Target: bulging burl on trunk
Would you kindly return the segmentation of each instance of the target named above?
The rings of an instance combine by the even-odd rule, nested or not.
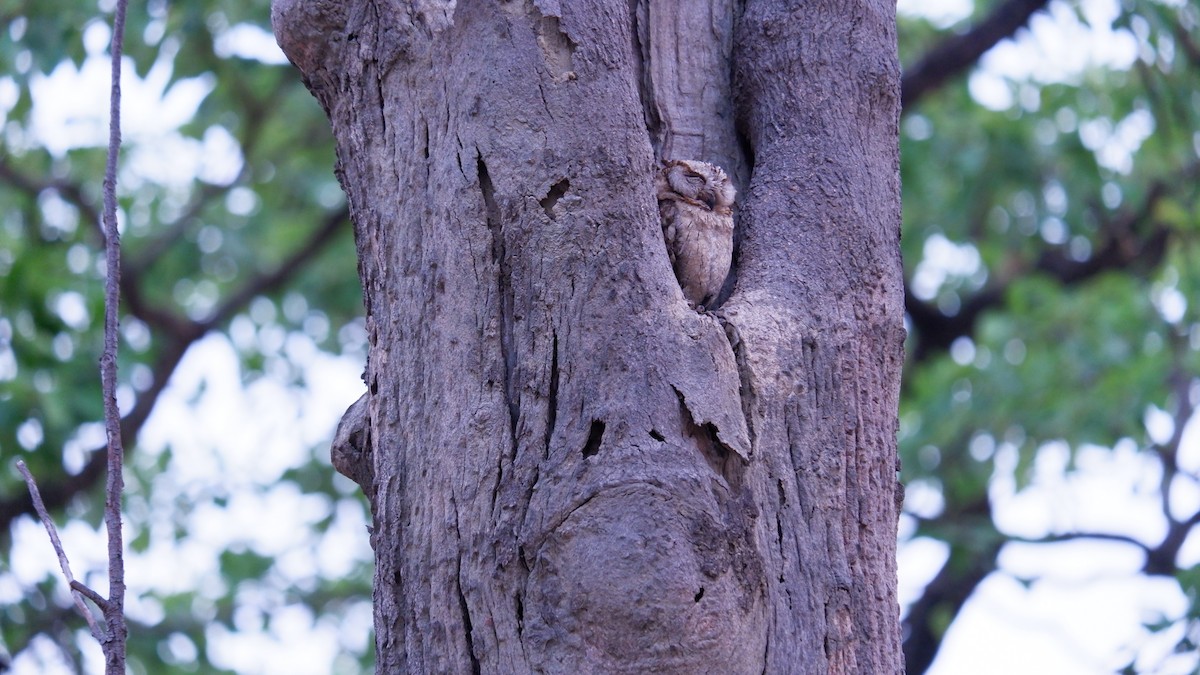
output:
[[[726,173],[718,166],[698,160],[669,160],[657,176],[655,184],[663,233],[671,263],[684,295],[690,306],[701,311],[715,303],[730,269],[733,250],[733,219],[732,212],[736,191]]]
[[[349,407],[339,422],[331,448],[331,461],[335,469],[358,484],[367,496],[373,495],[373,468],[370,443],[369,395],[364,394]]]

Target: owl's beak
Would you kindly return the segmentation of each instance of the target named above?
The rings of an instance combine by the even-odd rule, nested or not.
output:
[[[714,195],[705,195],[702,200],[709,208],[711,210],[715,209],[717,201]]]

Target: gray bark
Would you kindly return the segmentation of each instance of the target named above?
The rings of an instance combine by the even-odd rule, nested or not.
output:
[[[895,590],[895,432],[902,335],[897,135],[898,85],[892,3],[804,3],[803,12],[751,0],[744,9],[716,0],[704,12],[684,17],[681,6],[644,2],[491,2],[276,0],[273,14],[279,41],[329,115],[337,141],[338,171],[353,213],[369,330],[368,395],[340,432],[339,469],[365,483],[375,519],[377,672],[900,672]],[[690,311],[672,273],[659,226],[652,181],[658,158],[706,159],[727,167],[741,190],[736,286],[716,314]]]

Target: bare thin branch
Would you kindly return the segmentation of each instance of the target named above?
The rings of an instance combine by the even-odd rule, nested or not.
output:
[[[115,396],[117,376],[118,316],[120,293],[120,246],[116,210],[116,171],[121,140],[120,117],[122,48],[128,0],[117,0],[113,23],[111,54],[110,131],[105,176],[103,186],[106,265],[104,347],[100,362],[107,442],[107,473],[105,507],[105,519],[108,538],[109,593],[108,602],[102,605],[107,631],[106,639],[101,641],[108,675],[125,675],[127,628],[123,611],[125,591],[121,507],[123,488],[123,447],[120,415]]]
[[[35,480],[24,462],[18,458],[16,467],[23,477],[30,495],[33,507],[46,530],[59,562],[63,574],[72,590],[72,597],[78,613],[86,620],[93,635],[97,640],[103,642],[103,634],[92,613],[86,606],[81,595],[86,595],[90,598],[99,597],[92,590],[76,580],[72,573],[68,559],[54,524],[45,507]]]
[[[70,580],[69,585],[71,588],[94,602],[99,607],[105,611],[109,605],[108,600],[92,589],[81,582],[74,580]]]

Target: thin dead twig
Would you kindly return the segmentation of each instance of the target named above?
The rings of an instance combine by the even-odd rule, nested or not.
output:
[[[83,601],[83,595],[87,596],[103,608],[108,602],[85,585],[75,579],[72,573],[68,559],[59,537],[54,523],[45,507],[35,480],[23,460],[17,459],[16,467],[23,477],[31,497],[35,511],[47,532],[53,548],[57,556],[63,574],[72,590],[71,594],[78,613],[85,618],[94,637],[103,643],[103,634],[92,613]]]

